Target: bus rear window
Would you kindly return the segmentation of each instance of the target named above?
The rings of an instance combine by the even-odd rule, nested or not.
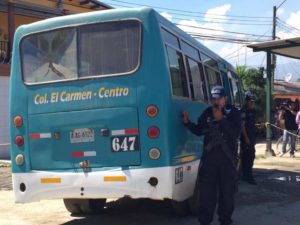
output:
[[[114,74],[127,73],[134,70],[138,65],[139,55],[140,31],[139,33],[140,27],[137,21],[121,21],[117,22],[110,22],[85,26],[79,28],[79,59],[80,57],[79,66],[80,64],[79,76],[88,76],[101,75]]]
[[[21,43],[21,54],[23,78],[24,82],[30,84],[49,82],[78,79],[82,77],[101,76],[127,74],[133,72],[139,66],[141,42],[141,27],[140,22],[133,20],[115,21],[80,26],[76,28],[64,28],[26,36]]]

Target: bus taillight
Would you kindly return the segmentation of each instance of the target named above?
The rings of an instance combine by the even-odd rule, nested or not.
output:
[[[160,132],[159,128],[155,127],[156,126],[151,126],[148,130],[147,132],[149,137],[152,138],[157,138],[159,136]]]
[[[15,140],[15,144],[19,147],[23,146],[24,142],[24,138],[22,136],[18,135],[19,136],[16,136]]]
[[[21,116],[15,116],[13,122],[16,128],[17,127],[21,127],[23,124],[23,120]]]
[[[158,113],[158,109],[157,106],[153,105],[149,105],[151,106],[148,106],[146,111],[148,116],[154,118],[152,117],[156,117]]]

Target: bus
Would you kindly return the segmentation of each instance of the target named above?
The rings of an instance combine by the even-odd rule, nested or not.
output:
[[[176,211],[181,212],[194,211],[197,204],[197,172],[203,149],[203,138],[194,135],[184,128],[181,118],[181,111],[188,110],[192,121],[196,121],[198,117],[209,105],[211,87],[215,85],[223,85],[227,91],[229,101],[238,106],[242,104],[242,91],[241,83],[232,65],[191,37],[151,8],[135,8],[133,9],[116,9],[52,18],[19,27],[15,33],[10,84],[10,128],[13,190],[16,203],[24,203],[48,199],[63,199],[67,210],[73,213],[87,213],[100,211],[105,205],[106,199],[127,197],[168,200]]]

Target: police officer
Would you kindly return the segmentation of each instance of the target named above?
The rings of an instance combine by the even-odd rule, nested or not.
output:
[[[204,150],[198,175],[199,183],[199,197],[200,201],[198,218],[201,225],[208,225],[213,221],[213,217],[216,205],[218,201],[218,210],[219,220],[221,225],[228,225],[232,223],[231,217],[234,209],[234,195],[236,191],[237,179],[236,163],[237,153],[237,141],[240,134],[241,123],[239,111],[233,106],[229,104],[226,104],[227,99],[224,88],[221,86],[216,86],[212,88],[211,94],[213,106],[207,108],[198,119],[198,123],[196,124],[192,123],[189,119],[188,113],[186,111],[182,112],[182,119],[185,126],[193,133],[199,136],[204,135]]]
[[[253,176],[253,169],[252,169],[255,157],[255,117],[256,113],[255,108],[255,96],[249,91],[245,93],[245,104],[242,108],[241,110],[242,126],[241,143],[242,161],[242,168],[243,180],[244,180],[250,184],[255,185],[257,184]]]

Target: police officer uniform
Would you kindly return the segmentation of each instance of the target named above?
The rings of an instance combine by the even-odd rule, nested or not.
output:
[[[248,183],[256,185],[256,181],[253,177],[253,167],[255,156],[255,122],[256,112],[255,108],[250,109],[247,105],[249,101],[255,101],[255,99],[254,95],[250,92],[246,92],[246,94],[245,98],[246,104],[242,107],[241,111],[241,115],[242,121],[244,125],[247,137],[249,138],[249,143],[246,143],[245,137],[242,133],[241,138],[242,164],[242,168],[243,180],[247,181]]]
[[[217,202],[218,204],[218,214],[221,225],[228,225],[232,223],[231,217],[234,209],[234,195],[236,191],[237,181],[236,161],[237,155],[237,141],[240,134],[241,123],[240,116],[240,112],[232,105],[227,104],[222,110],[223,118],[219,121],[215,121],[213,114],[213,107],[208,107],[199,118],[197,125],[189,121],[184,125],[193,133],[199,136],[204,135],[204,151],[202,157],[198,175],[199,183],[199,194],[200,204],[198,217],[201,225],[208,225],[213,221],[213,217]],[[221,86],[215,86],[212,90],[212,98],[220,98],[226,96],[224,88]]]

